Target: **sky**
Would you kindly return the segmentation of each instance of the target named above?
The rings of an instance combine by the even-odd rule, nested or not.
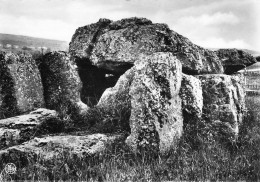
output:
[[[4,33],[21,35],[69,41],[77,28],[89,24],[97,22],[101,18],[107,18],[115,21],[123,18],[134,17],[144,17],[151,20],[155,23],[167,23],[171,29],[188,38],[194,43],[201,46],[209,48],[243,48],[260,51],[260,0],[0,0],[0,33]]]

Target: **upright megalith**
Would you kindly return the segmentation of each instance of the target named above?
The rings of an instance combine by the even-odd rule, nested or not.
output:
[[[182,76],[181,71],[181,64],[179,60],[174,57],[171,53],[155,53],[149,56],[140,56],[135,66],[135,73],[134,78],[130,87],[131,107],[130,126],[131,132],[126,141],[127,145],[135,152],[143,152],[141,151],[156,153],[165,153],[176,147],[177,142],[182,133],[183,121],[181,107],[181,100],[179,96],[179,91],[180,89]]]
[[[69,49],[70,54],[74,57],[79,67],[80,76],[83,83],[83,94],[84,102],[88,102],[88,99],[98,100],[106,88],[114,86],[118,78],[129,69],[132,67],[141,54],[149,56],[150,55],[157,52],[170,52],[178,58],[182,64],[183,72],[187,74],[221,73],[223,73],[223,67],[220,60],[214,51],[207,50],[194,44],[186,38],[170,29],[166,24],[153,23],[147,19],[146,18],[134,18],[128,18],[117,21],[113,21],[105,19],[101,19],[96,23],[78,28],[72,38]]]
[[[202,118],[203,99],[201,83],[199,79],[193,76],[182,74],[182,82],[180,92],[180,96],[182,100],[182,106],[184,121],[185,124],[194,125],[192,126],[199,124],[196,122],[200,122]]]
[[[239,126],[242,122],[243,116],[245,109],[245,100],[244,102],[245,97],[244,90],[241,85],[239,77],[235,76],[224,75],[220,74],[221,75],[201,75],[197,76],[201,82],[202,86],[203,96],[203,115],[204,119],[212,124],[214,130],[219,128],[218,134],[220,132],[228,135],[233,137],[237,135],[239,130]]]
[[[70,109],[76,109],[76,112],[85,112],[89,107],[83,103],[80,98],[81,82],[77,70],[77,66],[67,53],[63,52],[50,52],[45,55],[39,59],[39,68],[41,73],[44,90],[44,97],[46,104],[46,108],[56,110],[60,113],[67,113],[73,110]]]
[[[35,62],[30,55],[26,55],[22,54],[18,55],[17,54],[1,52],[0,55],[0,118],[5,118],[28,112],[41,107],[44,107],[43,90],[41,79],[39,71]]]
[[[140,152],[146,152],[155,154],[162,153],[166,153],[176,147],[178,140],[182,134],[183,124],[182,108],[181,99],[179,95],[182,78],[181,68],[182,68],[180,61],[170,53],[161,52],[152,54],[150,56],[142,55],[136,60],[135,65],[121,76],[115,86],[106,90],[101,97],[97,106],[97,107],[115,112],[124,108],[129,116],[129,120],[123,121],[119,124],[126,126],[125,129],[130,128],[130,135],[126,138],[126,143],[132,151],[139,153]]]

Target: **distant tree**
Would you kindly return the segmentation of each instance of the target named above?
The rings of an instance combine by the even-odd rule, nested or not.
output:
[[[31,52],[32,57],[34,60],[40,58],[38,57],[42,56],[42,52],[38,50]]]
[[[45,53],[48,53],[52,51],[51,48],[48,47]]]
[[[27,51],[31,51],[32,49],[26,46],[24,46],[23,45],[22,50]]]

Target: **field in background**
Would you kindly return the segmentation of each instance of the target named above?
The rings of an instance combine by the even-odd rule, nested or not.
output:
[[[41,50],[41,48],[48,49],[55,51],[61,50],[62,51],[66,51],[68,48],[68,42],[64,41],[54,40],[25,36],[8,34],[4,34],[0,33],[0,50],[9,50],[14,52],[24,50],[22,49]]]

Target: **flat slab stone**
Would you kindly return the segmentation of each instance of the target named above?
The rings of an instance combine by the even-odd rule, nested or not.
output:
[[[26,115],[23,115],[0,120],[0,149],[5,148],[9,146],[16,145],[28,140],[35,134],[36,128],[40,126],[41,124],[49,119],[58,117],[57,116],[57,112],[53,110],[43,109],[45,108],[41,108],[34,111],[33,111]]]
[[[0,160],[2,164],[10,162],[21,165],[27,165],[26,161],[36,159],[33,157],[40,157],[40,159],[50,162],[54,162],[54,160],[61,159],[64,153],[68,153],[71,155],[78,157],[86,157],[101,154],[106,151],[106,149],[124,138],[123,135],[117,134],[111,134],[109,135],[101,134],[93,134],[82,136],[69,135],[63,136],[49,136],[42,138],[35,138],[29,141],[17,146],[10,147],[4,150],[0,151]]]

